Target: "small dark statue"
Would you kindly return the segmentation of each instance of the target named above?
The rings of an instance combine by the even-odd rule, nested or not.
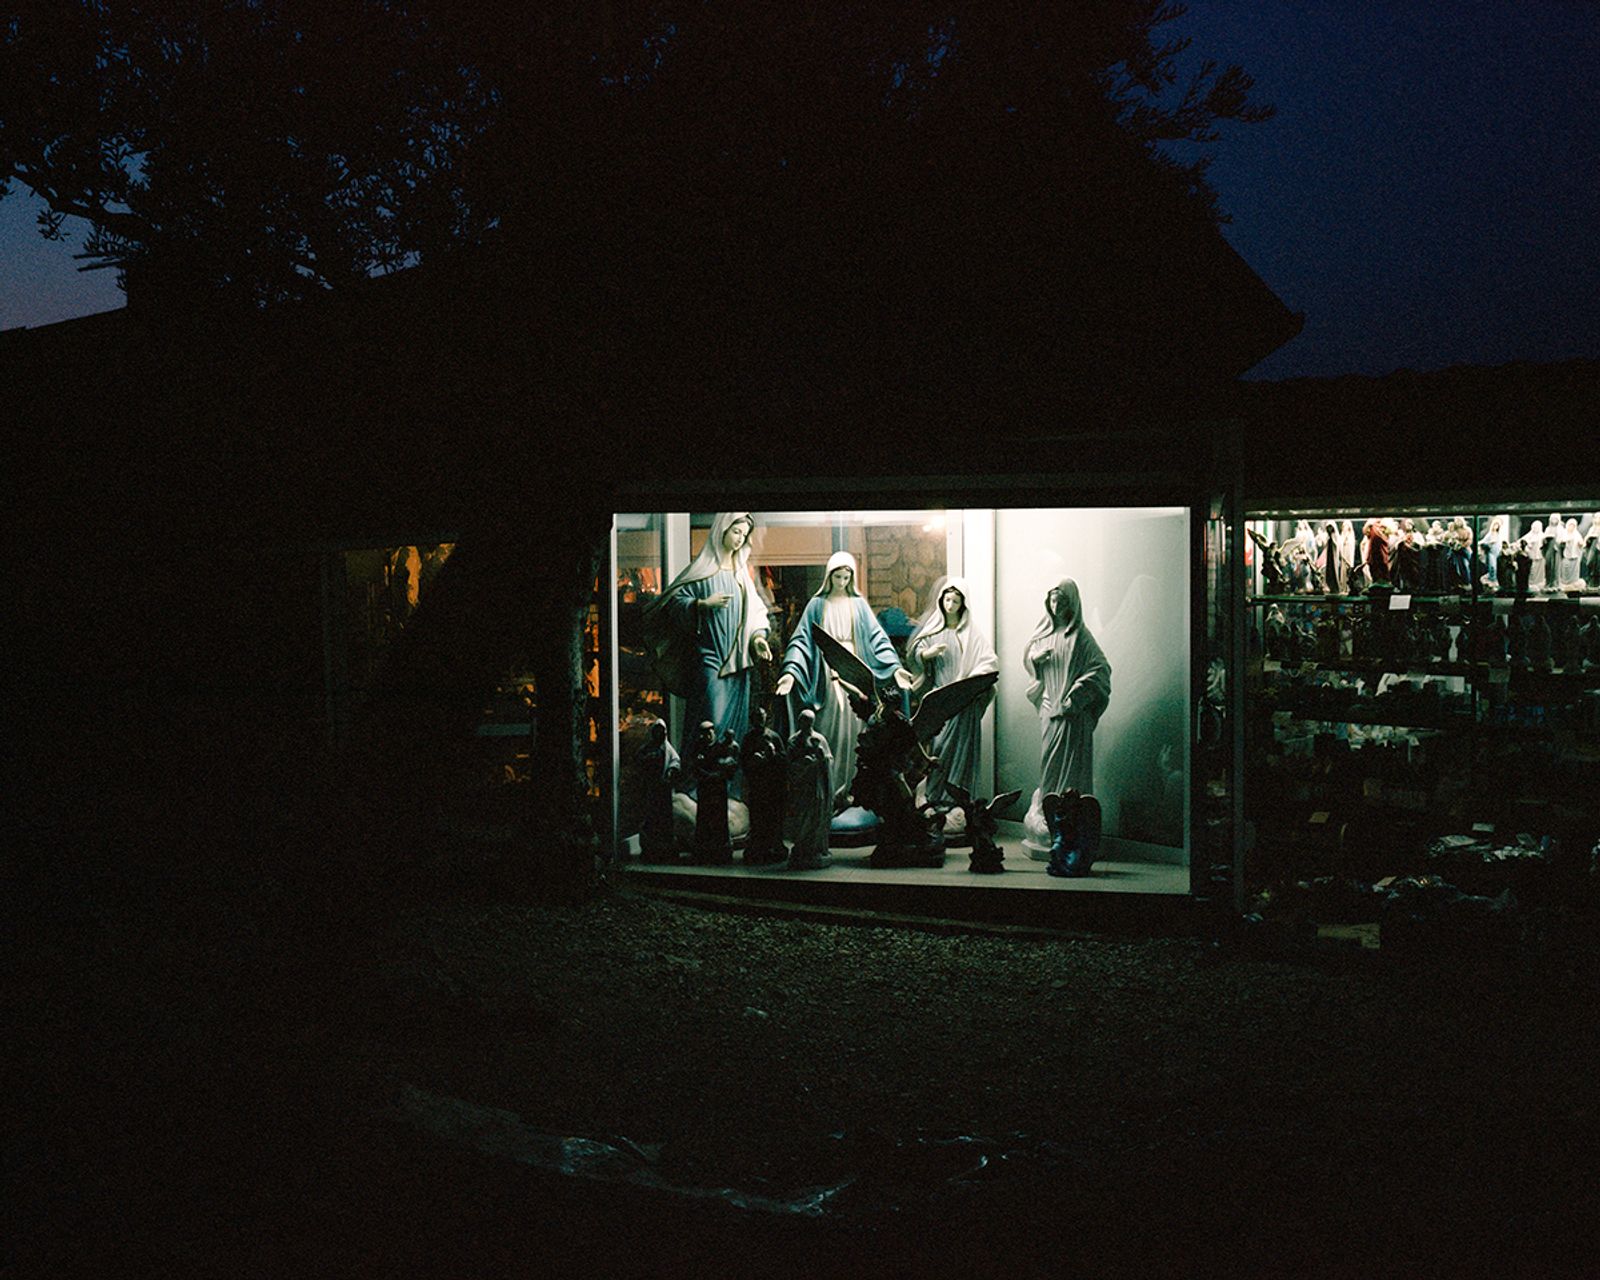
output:
[[[693,855],[693,861],[706,865],[727,865],[733,862],[733,851],[729,828],[728,801],[728,783],[739,768],[739,753],[730,729],[719,739],[711,722],[707,721],[701,724],[690,760],[697,791],[697,803]]]
[[[995,840],[999,819],[1005,810],[1021,796],[1021,789],[1004,793],[989,801],[975,800],[966,789],[958,784],[948,783],[948,788],[965,814],[966,829],[971,839],[969,871],[979,874],[997,874],[1003,872],[1003,852]]]
[[[635,758],[645,791],[640,831],[640,851],[642,861],[655,863],[676,861],[673,825],[673,793],[682,772],[681,758],[668,739],[667,724],[658,720],[650,725],[646,742],[637,752]]]
[[[1099,847],[1101,823],[1100,804],[1093,796],[1080,794],[1075,788],[1061,793],[1046,795],[1041,803],[1051,836],[1050,856],[1046,872],[1053,877],[1080,878],[1089,875]]]
[[[787,855],[782,836],[788,763],[784,741],[770,726],[767,710],[757,707],[751,713],[751,727],[741,743],[740,758],[744,774],[744,799],[749,811],[749,828],[742,858],[747,865],[769,865],[783,861]]]
[[[899,708],[878,698],[871,670],[849,650],[817,626],[813,632],[816,643],[864,723],[857,742],[857,767],[850,793],[854,803],[875,812],[881,823],[879,840],[868,860],[872,867],[942,867],[944,860],[943,815],[931,805],[916,803],[917,788],[937,762],[926,748],[944,725],[997,683],[998,673],[992,672],[955,681],[925,694],[915,716],[908,719]]]
[[[1247,529],[1248,535],[1261,551],[1261,565],[1265,594],[1275,595],[1288,593],[1290,587],[1288,566],[1279,544],[1269,540],[1253,529]]]

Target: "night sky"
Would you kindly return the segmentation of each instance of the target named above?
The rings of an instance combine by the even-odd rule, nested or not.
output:
[[[1248,5],[1234,0],[1190,0],[1189,14],[1173,27],[1195,37],[1190,63],[1204,55],[1241,64],[1257,78],[1258,96],[1279,109],[1264,125],[1227,129],[1215,152],[1211,178],[1232,221],[1224,233],[1256,271],[1306,321],[1303,333],[1252,371],[1257,378],[1362,373],[1600,355],[1600,115],[1593,98],[1600,59],[1600,6],[1588,0],[1361,5],[1315,0]],[[0,328],[43,323],[121,306],[112,271],[78,272],[81,232],[64,244],[43,242],[34,227],[37,204],[21,191],[0,203]]]

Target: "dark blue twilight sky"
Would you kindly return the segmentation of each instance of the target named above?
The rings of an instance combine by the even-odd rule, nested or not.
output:
[[[1252,371],[1253,378],[1388,372],[1397,368],[1600,356],[1600,112],[1593,97],[1600,79],[1600,5],[1593,0],[1356,2],[1352,0],[1189,0],[1189,14],[1173,27],[1194,37],[1194,54],[1242,63],[1279,114],[1264,125],[1227,130],[1210,173],[1231,221],[1224,234],[1261,276],[1306,321],[1303,333]],[[66,245],[43,242],[33,229],[37,205],[21,190],[0,204],[0,328],[40,324],[122,305],[110,271],[77,272],[81,229]]]

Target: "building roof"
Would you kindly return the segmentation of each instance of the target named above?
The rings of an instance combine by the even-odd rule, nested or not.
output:
[[[1196,395],[1233,379],[1297,332],[1300,324],[1194,206],[1134,163],[1087,163],[1004,191],[982,181],[849,210],[765,198],[734,208],[626,192],[519,246],[476,249],[310,303],[227,321],[126,310],[0,336],[0,378],[12,385],[25,440],[16,498],[47,526],[81,503],[130,523],[153,515],[178,526],[263,536],[270,530],[448,526],[479,515],[485,503],[528,501],[553,469],[615,487],[643,476],[781,478],[942,473],[1029,474],[1042,465],[1027,443],[1042,432],[1111,433],[1181,414]]]

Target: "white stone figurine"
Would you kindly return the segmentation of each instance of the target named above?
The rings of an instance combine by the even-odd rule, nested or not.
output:
[[[920,669],[920,687],[939,688],[968,677],[999,671],[998,659],[990,639],[972,622],[968,584],[963,577],[953,576],[941,580],[932,596],[932,604],[908,641],[908,653],[913,669]],[[924,794],[925,802],[941,808],[956,805],[956,797],[948,788],[953,782],[970,794],[983,790],[978,785],[982,719],[994,697],[992,690],[953,717],[934,738],[928,749],[939,762],[927,778]]]
[[[1038,709],[1041,727],[1041,779],[1024,820],[1024,842],[1034,854],[1049,854],[1050,834],[1042,806],[1043,796],[1075,790],[1084,795],[1093,794],[1093,733],[1110,700],[1112,668],[1084,621],[1079,587],[1068,577],[1047,592],[1045,613],[1026,648],[1023,662],[1031,681],[1025,696]]]

